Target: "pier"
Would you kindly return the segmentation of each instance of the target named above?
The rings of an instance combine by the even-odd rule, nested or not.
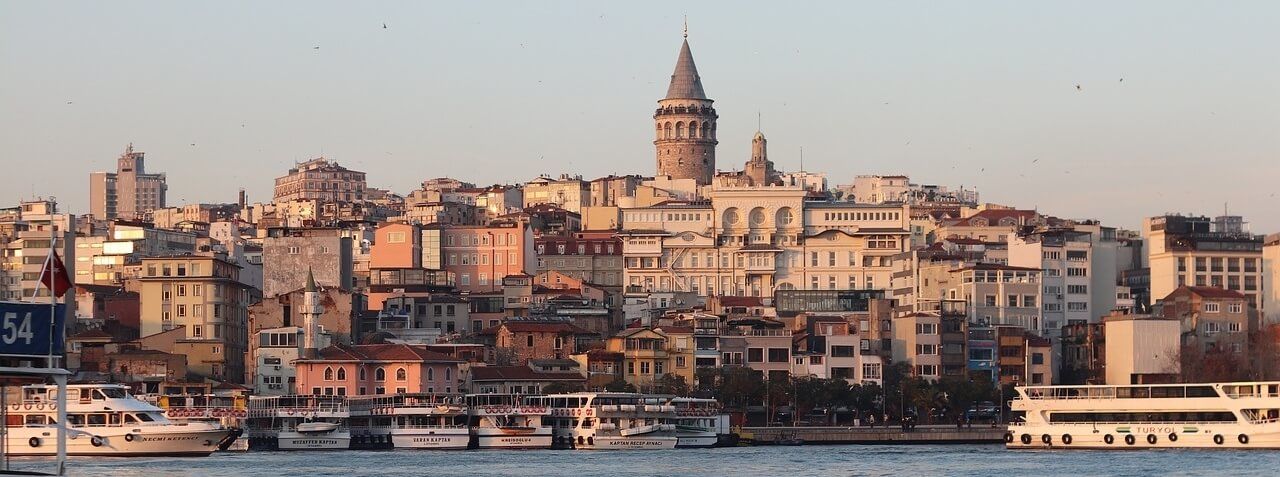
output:
[[[985,426],[968,428],[958,428],[954,426],[919,426],[906,432],[900,427],[746,427],[741,430],[743,439],[753,438],[756,445],[768,445],[777,444],[787,440],[799,440],[806,444],[991,444],[1002,443],[1006,429],[1002,426],[996,427]]]

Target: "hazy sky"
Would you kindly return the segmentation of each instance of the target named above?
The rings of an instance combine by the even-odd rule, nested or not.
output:
[[[1099,218],[1111,225],[1137,227],[1142,217],[1172,211],[1218,214],[1225,204],[1252,222],[1254,232],[1280,232],[1280,2],[830,2],[549,2],[47,2],[3,0],[0,11],[0,204],[36,195],[54,195],[73,213],[87,212],[88,172],[114,169],[114,160],[129,141],[147,154],[149,170],[168,173],[171,202],[234,202],[238,187],[247,188],[251,201],[269,200],[272,180],[296,161],[322,155],[368,173],[370,185],[407,193],[428,177],[448,176],[484,184],[527,180],[541,173],[574,172],[589,178],[614,173],[654,174],[651,113],[664,93],[679,49],[682,14],[689,17],[691,47],[708,94],[720,112],[718,167],[742,168],[760,111],[772,158],[780,169],[796,170],[802,146],[806,169],[826,172],[832,185],[848,183],[855,174],[904,173],[921,182],[978,188],[986,200],[1032,208],[1063,217]]]

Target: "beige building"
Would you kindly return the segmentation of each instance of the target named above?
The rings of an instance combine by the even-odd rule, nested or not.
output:
[[[141,306],[140,333],[143,337],[180,329],[182,333],[173,337],[176,343],[172,349],[156,348],[169,352],[188,355],[188,366],[191,371],[216,380],[238,382],[244,378],[244,359],[247,349],[247,306],[259,300],[260,292],[239,282],[239,267],[223,259],[204,256],[144,257],[140,297]]]
[[[541,176],[524,184],[523,189],[523,204],[525,208],[543,204],[550,204],[575,213],[580,213],[584,207],[591,205],[591,183],[582,180],[581,176],[570,176],[563,173],[558,179],[545,176]]]
[[[852,289],[889,287],[892,256],[903,251],[907,245],[907,212],[902,206],[866,206],[848,203],[805,203],[806,191],[797,186],[715,188],[709,192],[709,200],[665,203],[623,210],[623,250],[628,290],[638,292],[689,292],[700,295],[772,296],[774,289]]]
[[[1245,232],[1243,220],[1237,216],[1226,216],[1215,218],[1174,215],[1146,218],[1143,229],[1146,234],[1147,260],[1150,271],[1150,288],[1152,300],[1167,296],[1180,286],[1213,287],[1237,291],[1245,295],[1250,305],[1265,313],[1262,282],[1264,274],[1263,257],[1263,237]]]
[[[286,175],[275,179],[273,202],[279,203],[297,200],[316,200],[326,202],[356,202],[365,200],[366,176],[364,172],[350,170],[321,157],[301,163],[290,169]]]
[[[1130,315],[1116,314],[1104,318],[1105,348],[1106,363],[1105,368],[1106,384],[1115,385],[1172,382],[1181,370],[1179,355],[1181,330],[1178,320],[1148,315]]]
[[[94,172],[90,174],[90,212],[96,219],[111,219],[120,218],[132,220],[146,217],[151,211],[166,207],[167,184],[165,174],[145,173],[145,152],[134,152],[133,145],[129,144],[124,153],[117,159],[117,172]]]

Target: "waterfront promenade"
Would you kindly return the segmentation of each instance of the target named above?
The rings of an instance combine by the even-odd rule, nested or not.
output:
[[[744,436],[752,436],[756,445],[767,445],[790,439],[799,439],[805,444],[978,444],[1003,443],[1003,438],[1006,428],[1002,426],[992,427],[986,425],[962,428],[942,425],[919,426],[907,432],[896,426],[881,427],[746,427],[742,429]]]

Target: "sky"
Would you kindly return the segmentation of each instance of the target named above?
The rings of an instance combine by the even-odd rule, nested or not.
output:
[[[297,162],[321,155],[368,174],[369,185],[406,194],[428,178],[446,176],[480,184],[523,182],[542,174],[654,174],[651,113],[667,88],[687,15],[691,47],[706,90],[720,113],[717,158],[720,169],[742,168],[759,115],[771,158],[782,170],[804,169],[825,172],[831,185],[851,183],[858,174],[907,174],[916,182],[978,189],[985,201],[1030,208],[1064,218],[1096,218],[1108,225],[1137,228],[1143,217],[1171,212],[1245,215],[1255,233],[1280,233],[1280,60],[1280,2],[1127,1],[1123,2],[495,2],[24,2],[0,0],[0,204],[38,196],[56,196],[65,211],[87,213],[89,172],[114,170],[114,160],[129,143],[146,153],[148,171],[167,173],[170,203],[233,202],[242,186],[252,201],[270,201],[272,181]]]

